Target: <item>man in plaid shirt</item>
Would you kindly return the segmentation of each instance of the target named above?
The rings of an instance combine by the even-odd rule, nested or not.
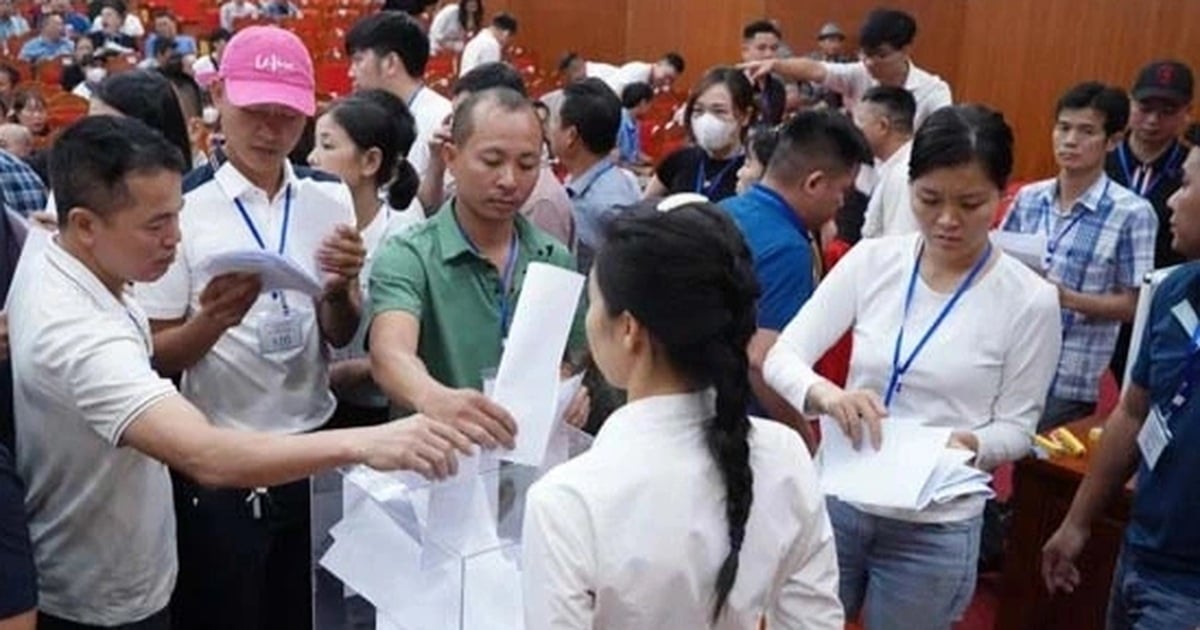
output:
[[[7,206],[20,215],[27,217],[33,213],[45,210],[47,203],[46,185],[32,168],[19,158],[4,150],[0,150],[0,189],[3,193],[3,198]]]
[[[1118,144],[1129,117],[1129,101],[1123,90],[1091,82],[1072,87],[1058,102],[1052,142],[1060,171],[1057,177],[1022,187],[1002,228],[1007,231],[1045,234],[1048,242],[1042,267],[1047,279],[1059,287],[1064,337],[1059,367],[1037,430],[1041,432],[1094,413],[1101,377],[1113,354],[1121,322],[1133,322],[1142,277],[1153,268],[1158,219],[1150,203],[1110,179],[1104,172],[1106,154]]]

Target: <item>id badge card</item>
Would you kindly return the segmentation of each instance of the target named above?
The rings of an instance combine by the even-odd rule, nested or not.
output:
[[[1150,470],[1154,469],[1163,452],[1172,439],[1172,435],[1167,425],[1167,420],[1162,414],[1158,406],[1153,406],[1137,437],[1138,446],[1144,460]]]
[[[263,316],[260,320],[258,326],[258,332],[260,352],[265,355],[275,354],[290,351],[302,347],[304,342],[303,329],[299,316],[295,312],[287,314],[281,313],[271,313]]]

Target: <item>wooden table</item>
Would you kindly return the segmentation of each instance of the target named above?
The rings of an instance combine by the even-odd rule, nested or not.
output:
[[[1086,440],[1088,430],[1101,422],[1102,418],[1092,418],[1067,425],[1088,448],[1088,453],[1081,457],[1063,457],[1044,460],[1028,458],[1017,463],[1014,470],[1012,505],[1014,510],[1008,548],[1004,563],[1003,589],[996,628],[1000,630],[1038,630],[1042,629],[1103,630],[1111,580],[1130,507],[1131,493],[1127,488],[1093,526],[1092,535],[1078,562],[1082,577],[1080,587],[1071,595],[1049,596],[1041,578],[1041,548],[1061,523],[1086,470],[1096,446]]]

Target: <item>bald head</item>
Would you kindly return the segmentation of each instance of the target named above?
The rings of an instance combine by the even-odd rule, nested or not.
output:
[[[13,123],[0,125],[0,148],[20,158],[25,158],[29,156],[32,151],[33,145],[33,138],[31,133],[25,126]]]

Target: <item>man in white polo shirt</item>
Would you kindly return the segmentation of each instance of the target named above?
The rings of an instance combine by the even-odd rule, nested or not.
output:
[[[946,81],[916,66],[910,58],[911,47],[917,32],[917,24],[912,16],[902,11],[886,9],[876,9],[870,13],[861,27],[859,39],[862,52],[862,61],[851,63],[833,63],[798,57],[751,62],[741,66],[751,70],[752,78],[774,73],[791,79],[816,83],[829,90],[841,94],[846,108],[851,111],[867,90],[877,85],[886,85],[905,88],[912,93],[917,105],[914,127],[918,128],[928,115],[940,108],[952,104],[951,88]]]
[[[352,57],[350,72],[355,90],[374,89],[385,89],[405,101],[416,120],[417,137],[408,154],[409,161],[422,179],[426,177],[430,156],[429,142],[451,114],[452,108],[450,101],[424,85],[423,78],[429,57],[429,40],[418,22],[406,14],[393,11],[384,11],[361,19],[345,36],[346,53]]]
[[[430,476],[444,476],[454,469],[450,444],[469,451],[469,441],[443,424],[417,418],[372,427],[294,436],[253,433],[215,425],[151,368],[152,339],[148,319],[127,290],[129,282],[151,282],[169,269],[180,240],[181,174],[184,156],[157,132],[131,118],[94,116],[66,129],[56,142],[50,160],[60,232],[29,241],[14,278],[7,312],[10,325],[19,473],[27,483],[25,505],[38,575],[39,628],[50,630],[100,628],[166,630],[172,627],[167,608],[176,579],[176,528],[166,463],[209,486],[256,486],[293,480],[325,468],[360,463],[379,468],[408,468]],[[215,609],[236,605],[236,601],[210,601]]]
[[[353,205],[348,187],[332,176],[305,168],[293,168],[287,160],[315,109],[313,66],[308,51],[295,35],[277,27],[251,27],[238,32],[226,47],[217,79],[210,87],[226,138],[222,155],[185,177],[179,258],[161,279],[138,290],[155,330],[155,364],[163,374],[183,371],[182,392],[216,424],[292,435],[320,428],[334,412],[335,400],[329,388],[326,342],[338,347],[349,342],[358,326],[357,279],[366,253],[354,225]],[[178,474],[175,479],[181,567],[174,612],[176,628],[258,628],[268,618],[282,627],[303,629],[310,624],[308,481],[248,491],[209,490]],[[260,294],[253,280],[234,276],[209,278],[203,263],[216,254],[260,249],[283,254],[324,282],[324,293],[316,300],[294,291]],[[222,317],[204,317],[207,303],[224,300],[229,304]]]

